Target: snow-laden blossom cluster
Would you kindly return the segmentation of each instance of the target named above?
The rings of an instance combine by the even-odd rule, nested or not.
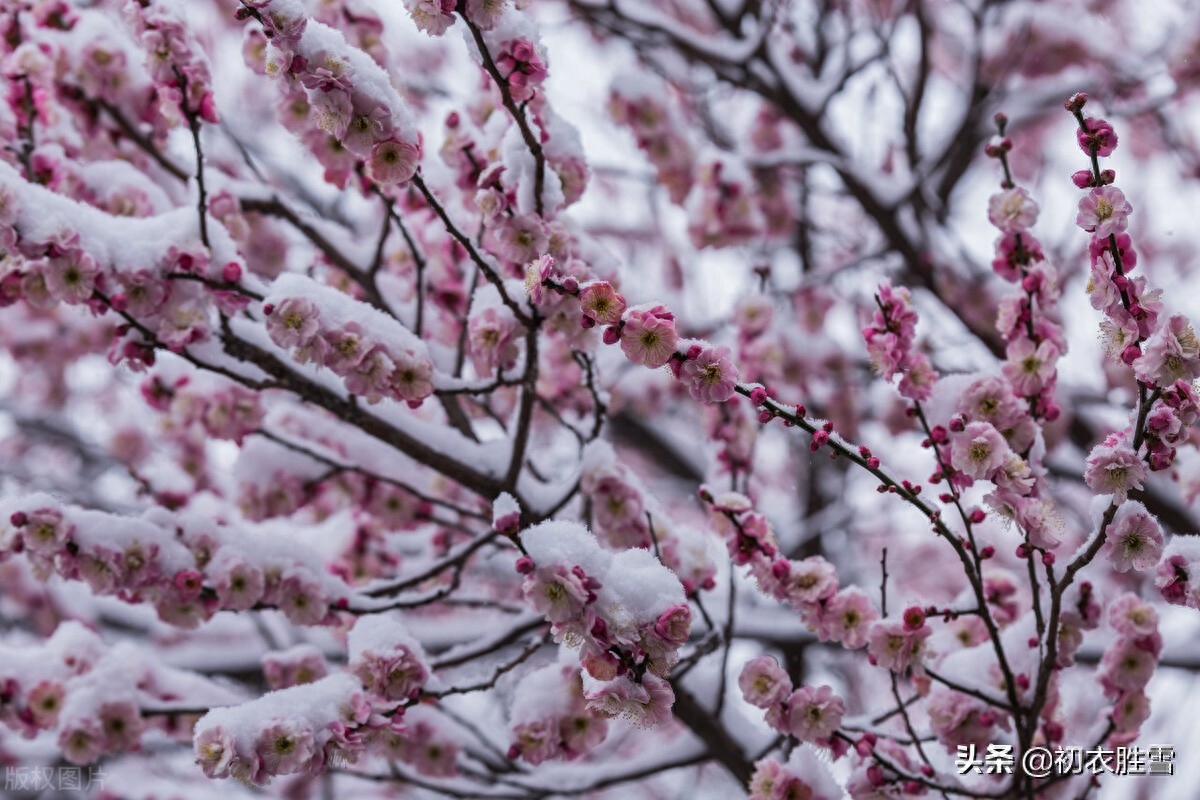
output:
[[[663,509],[654,497],[646,493],[631,470],[621,462],[612,446],[602,440],[588,444],[581,462],[582,473],[581,489],[593,504],[593,531],[602,542],[613,550],[640,548],[656,552],[665,564],[680,580],[687,594],[714,587],[716,568],[706,552],[703,538],[692,526],[676,522]]]
[[[210,711],[196,723],[194,738],[196,760],[207,776],[214,778],[233,777],[246,784],[265,785],[275,776],[298,774],[320,774],[328,764],[353,763],[365,750],[367,733],[374,728],[388,728],[392,723],[384,718],[372,718],[371,709],[357,680],[342,672],[308,684],[270,692],[250,702]]]
[[[253,534],[249,530],[216,524],[196,513],[154,509],[139,519],[69,506],[47,495],[35,495],[3,504],[0,526],[0,560],[21,553],[44,577],[51,574],[86,583],[95,593],[153,605],[161,619],[179,627],[195,628],[221,610],[243,611],[260,606],[278,607],[291,621],[305,625],[329,624],[336,620],[335,608],[346,603],[349,591],[343,582],[324,572],[315,553],[303,551],[278,533]]]
[[[580,526],[562,522],[547,522],[524,531],[520,536],[527,554],[517,561],[517,570],[526,576],[521,590],[528,603],[551,623],[555,639],[579,650],[584,672],[584,694],[589,708],[608,716],[627,716],[642,725],[653,725],[666,721],[675,694],[664,678],[679,658],[679,648],[688,641],[692,616],[678,578],[645,549],[628,549],[614,554],[602,549],[596,539]]]
[[[417,406],[433,392],[433,367],[425,343],[392,320],[374,310],[348,300],[344,295],[298,276],[289,276],[276,281],[263,309],[267,317],[267,332],[276,344],[291,351],[296,361],[327,368],[343,379],[347,390],[373,404],[387,398]]]
[[[1114,747],[1156,735],[1149,716],[1156,672],[1187,665],[1172,649],[1200,608],[1200,552],[1190,506],[1200,494],[1200,456],[1194,451],[1200,340],[1190,320],[1188,285],[1193,259],[1158,207],[1187,204],[1187,185],[1148,195],[1122,182],[1104,159],[1129,151],[1128,169],[1156,175],[1163,142],[1175,166],[1200,162],[1180,115],[1129,98],[1160,96],[1139,74],[1170,83],[1175,103],[1196,98],[1196,10],[1147,47],[1115,23],[1136,4],[1118,0],[1101,16],[1081,0],[990,10],[981,26],[954,3],[746,3],[556,0],[15,1],[0,5],[0,764],[111,765],[114,797],[237,795],[653,796],[684,792],[756,799],[1086,795],[1093,776],[1039,781],[1025,771],[952,773],[959,748]],[[1048,186],[1065,177],[1046,98],[1085,71],[1130,127],[1119,132],[1079,94],[1066,102],[1087,167],[1072,174],[1079,241],[1038,241],[1038,217],[1067,218]],[[1085,282],[1107,357],[1078,343],[1080,314],[1059,295]],[[1018,93],[1021,107],[985,142],[986,102]],[[978,224],[996,228],[994,252],[980,258]],[[972,208],[982,177],[1000,189]]]
[[[524,677],[514,692],[512,702],[512,743],[507,752],[510,758],[521,758],[533,766],[549,760],[574,760],[585,756],[605,740],[608,732],[608,720],[602,713],[588,706],[580,670],[577,666],[551,664],[533,671]]]
[[[267,74],[279,78],[284,96],[309,108],[308,117],[316,128],[305,131],[306,140],[319,154],[322,143],[317,130],[336,140],[347,152],[364,160],[368,177],[383,186],[403,183],[413,177],[421,159],[421,143],[406,105],[385,73],[365,52],[349,45],[341,31],[308,17],[303,4],[289,0],[268,0],[247,5],[262,24],[269,43],[265,53]],[[347,169],[341,181],[350,179]]]
[[[136,748],[145,732],[156,731],[175,737],[188,734],[165,709],[181,708],[181,699],[204,697],[217,704],[235,699],[229,691],[202,677],[156,664],[150,654],[130,642],[109,646],[96,634],[74,621],[61,624],[49,638],[36,644],[0,646],[0,722],[31,740],[44,730],[53,734],[65,760],[77,765],[94,763],[105,756]]]
[[[770,759],[764,759],[757,762],[749,787],[751,800],[774,800],[778,798],[809,798],[813,800],[833,800],[841,795],[841,790],[817,755],[809,747],[802,747],[794,750],[786,762]]]

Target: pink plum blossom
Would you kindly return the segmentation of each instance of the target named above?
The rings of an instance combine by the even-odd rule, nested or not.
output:
[[[792,691],[792,681],[773,657],[764,655],[748,661],[742,668],[738,681],[743,697],[747,702],[760,708],[766,709],[785,700]]]
[[[1084,477],[1089,488],[1100,494],[1112,494],[1117,503],[1123,502],[1131,489],[1141,489],[1146,475],[1146,469],[1144,464],[1133,451],[1123,444],[1109,445],[1102,444],[1093,449],[1087,460],[1087,466]]]
[[[1124,232],[1127,225],[1128,216],[1133,210],[1121,190],[1111,186],[1093,188],[1080,202],[1075,224],[1099,238],[1104,238]]]
[[[1156,519],[1148,513],[1142,504],[1134,501],[1126,501],[1118,510],[1108,531],[1105,548],[1114,569],[1119,572],[1125,572],[1131,569],[1140,572],[1148,570],[1158,563],[1163,547],[1163,533]]]
[[[680,373],[680,379],[687,387],[692,397],[701,402],[710,403],[724,402],[733,396],[735,387],[739,376],[737,367],[733,364],[732,354],[728,348],[723,346],[713,347],[703,347],[697,357],[683,362]]]
[[[1027,191],[1021,188],[1012,188],[994,195],[989,199],[988,212],[989,221],[1003,232],[1018,232],[1032,227],[1036,221],[1039,207],[1030,197]]]
[[[674,315],[660,306],[649,308],[633,308],[626,312],[620,334],[621,349],[631,362],[654,369],[665,365],[675,351],[678,340],[674,323]]]
[[[793,692],[787,700],[788,710],[788,731],[803,743],[828,739],[840,725],[845,710],[843,701],[834,695],[831,687],[827,686],[814,687],[804,686]]]

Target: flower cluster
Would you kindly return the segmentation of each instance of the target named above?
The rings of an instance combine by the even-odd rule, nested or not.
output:
[[[194,381],[182,377],[169,391],[170,405],[159,408],[184,425],[196,425],[208,435],[216,439],[233,441],[240,445],[245,436],[257,430],[263,418],[264,413],[259,395],[237,384],[204,380]],[[153,406],[158,402],[151,389],[146,389],[143,393]]]
[[[1038,207],[1023,188],[1014,187],[1006,177],[1001,190],[989,200],[989,220],[1002,232],[997,241],[993,269],[1003,279],[1020,287],[1020,293],[1002,300],[996,326],[1006,342],[1006,359],[1001,372],[1016,396],[1023,400],[1032,419],[1052,421],[1061,413],[1054,401],[1058,360],[1065,354],[1067,347],[1061,326],[1054,321],[1060,292],[1057,270],[1045,258],[1042,246],[1030,230],[1037,221]],[[1001,159],[1007,174],[1007,154],[1011,148],[1011,140],[1005,139],[998,145],[989,145],[988,153]],[[1022,453],[1027,447],[1015,448]]]
[[[367,691],[378,704],[399,703],[415,700],[429,677],[429,671],[423,649],[418,641],[407,633],[400,619],[394,616],[377,614],[359,618],[348,638],[349,656],[349,668],[360,680]]]
[[[335,290],[294,275],[285,275],[275,282],[273,294],[264,305],[268,333],[278,346],[290,350],[297,361],[327,367],[343,379],[347,390],[375,404],[387,397],[417,407],[433,392],[433,366],[424,343],[393,320],[369,309]]]
[[[267,52],[267,73],[281,78],[285,97],[306,99],[306,115],[323,132],[338,141],[348,154],[364,161],[366,173],[375,183],[386,186],[403,183],[414,177],[421,157],[421,142],[405,104],[391,84],[386,72],[363,51],[349,45],[341,31],[307,17],[303,4],[290,0],[259,0],[251,4],[270,42]],[[302,137],[319,156],[324,142],[308,128]]]
[[[786,763],[773,759],[763,759],[755,763],[755,771],[751,778],[749,786],[749,800],[779,800],[783,798],[804,798],[808,800],[835,800],[842,796],[842,791],[830,774],[827,767],[810,747],[800,747],[793,750]],[[867,797],[867,794],[855,794],[854,797]]]
[[[687,200],[689,219],[688,231],[692,242],[697,248],[714,247],[728,247],[761,239],[764,223],[757,201],[757,188],[751,176],[738,169],[737,162],[715,160],[700,167],[694,187]]]
[[[549,760],[574,760],[590,752],[605,740],[608,730],[607,719],[588,706],[579,667],[570,665],[551,664],[533,671],[523,677],[512,696],[512,741],[507,754],[510,759],[521,758],[530,764],[537,765]]]
[[[247,703],[211,710],[200,719],[194,730],[194,747],[197,763],[209,778],[233,777],[244,783],[263,786],[275,776],[297,774],[317,775],[325,770],[326,765],[353,762],[366,749],[366,737],[375,730],[390,728],[392,721],[371,713],[371,708],[355,677],[342,673],[307,684],[271,692]]]
[[[813,743],[822,747],[830,748],[839,745],[832,737],[839,727],[845,712],[844,702],[835,695],[829,686],[812,687],[806,686],[793,690],[791,680],[772,656],[761,656],[745,663],[739,678],[739,686],[746,701],[766,711],[766,720],[776,731],[793,737],[802,743]]]
[[[581,463],[581,491],[591,499],[593,511],[593,531],[603,544],[616,551],[629,548],[656,549],[665,565],[679,578],[688,596],[700,590],[712,588],[715,582],[716,566],[706,553],[701,534],[692,528],[675,522],[644,489],[634,472],[620,460],[610,444],[598,440],[586,446]]]
[[[1133,452],[1133,457],[1146,463],[1151,471],[1167,470],[1175,462],[1176,446],[1196,418],[1196,395],[1191,382],[1200,375],[1200,341],[1186,316],[1173,315],[1163,320],[1162,290],[1149,290],[1145,276],[1130,277],[1138,262],[1126,229],[1132,208],[1119,189],[1112,185],[1116,174],[1111,170],[1076,173],[1075,184],[1090,191],[1080,202],[1077,225],[1092,234],[1089,246],[1092,267],[1088,290],[1092,305],[1107,317],[1101,324],[1110,354],[1131,366],[1141,388],[1153,391],[1144,431],[1134,431],[1135,438],[1144,436],[1147,449],[1145,456]],[[1118,141],[1108,122],[1081,114],[1087,96],[1077,95],[1066,104],[1079,123],[1079,144],[1093,159],[1111,155]],[[1105,452],[1094,452],[1088,463],[1110,461]],[[1113,493],[1122,496],[1119,486]],[[1133,467],[1125,463],[1127,473]]]
[[[728,551],[735,566],[748,566],[750,575],[756,579],[761,590],[778,601],[790,604],[800,612],[802,619],[821,641],[834,641],[849,649],[859,649],[878,639],[879,613],[865,593],[856,587],[839,588],[838,578],[831,564],[819,555],[794,561],[781,556],[773,533],[764,515],[754,510],[749,499],[737,493],[714,494],[702,487],[700,497],[710,507],[719,530],[725,537]],[[914,632],[908,632],[915,644],[906,651],[910,661],[920,653]],[[884,658],[884,666],[898,663],[898,654]],[[907,660],[898,670],[908,666]]]
[[[65,759],[73,764],[90,764],[106,755],[136,748],[144,731],[155,729],[172,733],[167,716],[153,717],[143,714],[144,709],[175,706],[184,691],[193,694],[191,699],[206,698],[210,702],[228,702],[232,695],[214,684],[185,673],[155,665],[134,644],[124,643],[111,647],[78,622],[63,622],[49,638],[35,646],[15,647],[0,644],[0,723],[31,739],[42,731],[53,731]]]
[[[219,121],[212,89],[212,81],[207,60],[199,46],[193,41],[185,21],[177,16],[168,4],[156,0],[126,4],[126,12],[140,38],[140,43],[149,56],[148,66],[159,103],[159,112],[169,123],[180,113],[214,124]],[[99,61],[105,69],[112,69],[111,61],[93,56],[93,63]]]
[[[1110,605],[1108,614],[1109,624],[1116,634],[1116,638],[1105,651],[1100,664],[1098,679],[1106,698],[1113,702],[1111,719],[1116,731],[1116,739],[1121,743],[1135,740],[1142,724],[1149,716],[1149,701],[1144,691],[1156,667],[1163,648],[1163,639],[1158,630],[1158,614],[1149,604],[1132,594],[1126,592]]]
[[[902,397],[915,401],[923,401],[930,397],[937,377],[926,355],[915,349],[915,333],[918,317],[913,307],[910,293],[905,288],[893,288],[888,281],[879,285],[875,298],[877,307],[873,312],[871,324],[861,329],[869,356],[884,381],[890,382],[898,373],[901,377],[899,391]]]
[[[605,282],[590,282],[582,285],[573,276],[560,274],[553,258],[543,257],[531,262],[527,267],[526,290],[534,304],[546,301],[547,291],[578,298],[582,312],[582,324],[586,329],[605,324],[602,340],[607,344],[619,344],[626,357],[633,363],[655,369],[666,365],[694,399],[709,404],[726,402],[734,395],[740,374],[730,348],[700,340],[681,339],[675,330],[675,314],[661,304],[645,304],[629,307],[624,298]]]
[[[31,495],[18,505],[8,503],[5,515],[12,528],[0,526],[0,559],[22,553],[42,576],[55,573],[67,579],[84,581],[96,594],[118,596],[127,601],[152,603],[162,620],[182,628],[194,628],[220,610],[242,611],[261,605],[278,607],[292,622],[304,625],[328,624],[336,620],[332,605],[347,598],[347,586],[322,571],[312,553],[305,553],[286,537],[250,536],[248,531],[215,525],[198,514],[155,510],[139,519],[65,506],[46,495]]]
[[[300,644],[285,650],[271,651],[262,657],[262,669],[268,688],[272,691],[310,683],[325,677],[329,674],[328,664],[322,651],[313,644]]]
[[[645,549],[629,549],[614,554],[602,549],[596,539],[579,525],[560,521],[542,523],[520,533],[527,554],[517,561],[517,570],[526,576],[521,589],[527,601],[551,623],[555,640],[580,649],[588,707],[609,716],[628,715],[641,724],[655,724],[667,718],[675,695],[664,678],[679,658],[679,649],[689,638],[691,613],[678,578]]]
[[[669,104],[669,94],[664,83],[656,80],[650,72],[620,76],[613,84],[609,94],[608,109],[612,119],[631,130],[637,144],[657,171],[657,184],[665,187],[671,200],[676,203],[682,203],[691,191],[696,172],[694,147],[684,133],[686,129],[673,105]]]

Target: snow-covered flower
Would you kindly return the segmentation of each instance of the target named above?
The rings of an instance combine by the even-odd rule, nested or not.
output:
[[[1129,500],[1118,509],[1108,530],[1105,548],[1114,569],[1119,572],[1125,572],[1131,569],[1140,572],[1150,569],[1158,563],[1163,548],[1163,535],[1160,525],[1141,503]]]
[[[1130,490],[1142,488],[1147,471],[1145,465],[1133,450],[1122,443],[1113,445],[1103,444],[1094,447],[1086,462],[1085,481],[1089,488],[1099,494],[1112,494],[1116,502],[1120,503],[1124,502]]]

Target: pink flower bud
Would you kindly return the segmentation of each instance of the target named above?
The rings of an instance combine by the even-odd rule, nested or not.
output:
[[[969,518],[971,522],[976,524],[981,523],[985,520],[986,514],[982,509],[976,508],[970,513]]]
[[[987,545],[981,549],[979,555],[982,560],[986,560],[992,558],[995,554],[995,548],[991,545]]]
[[[1055,556],[1053,552],[1046,551],[1042,553],[1042,561],[1044,565],[1049,566],[1053,565],[1055,562]]]
[[[767,395],[766,389],[760,386],[757,386],[751,390],[750,397],[751,401],[756,405],[760,405],[765,402]]]
[[[241,278],[242,272],[241,266],[235,262],[228,262],[222,269],[222,276],[225,282],[230,283],[235,283]]]
[[[1136,345],[1131,344],[1123,349],[1121,353],[1121,361],[1127,365],[1132,365],[1133,362],[1141,356],[1141,349]]]
[[[1073,113],[1077,113],[1081,111],[1088,99],[1087,94],[1081,92],[1073,95],[1064,103],[1064,107],[1069,111]]]
[[[531,557],[523,556],[518,558],[515,564],[516,571],[520,574],[525,575],[532,573],[535,568],[535,563]]]
[[[1072,174],[1072,182],[1079,188],[1089,188],[1095,185],[1093,173],[1089,170],[1079,170]]]
[[[925,612],[922,608],[915,606],[911,606],[904,611],[903,617],[905,628],[912,631],[918,630],[925,624]]]
[[[616,344],[620,339],[620,328],[614,325],[605,328],[602,337],[603,342],[608,345]]]

